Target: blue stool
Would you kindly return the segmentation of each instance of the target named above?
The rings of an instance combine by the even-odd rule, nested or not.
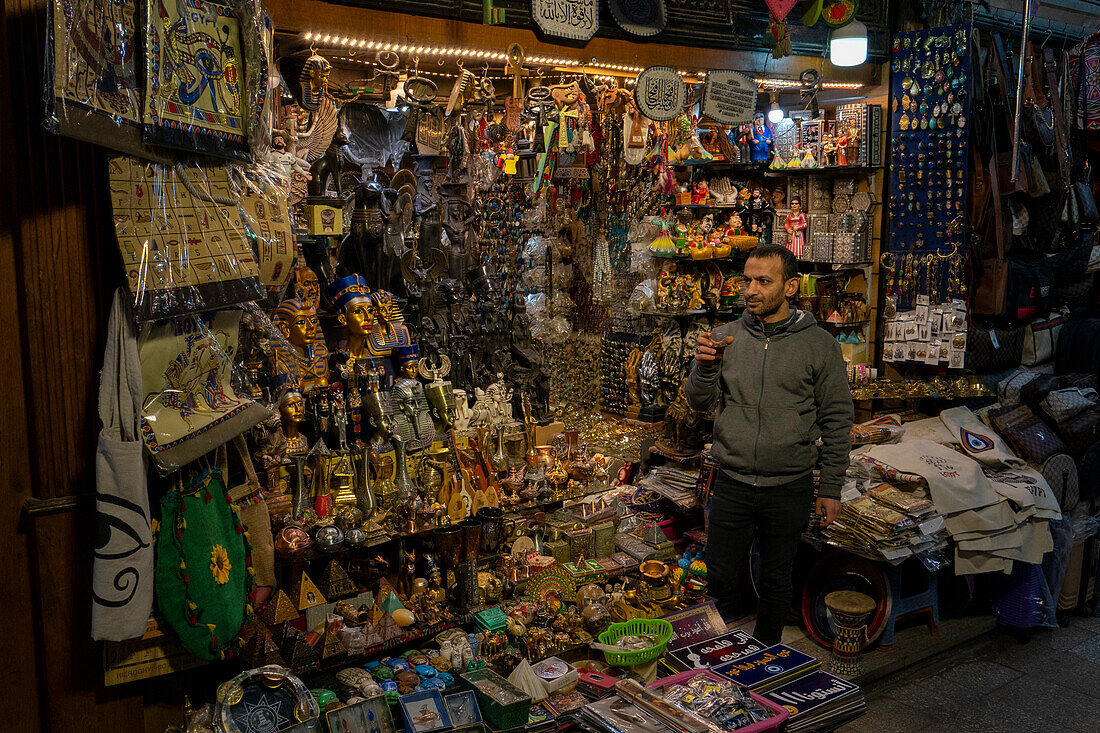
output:
[[[892,600],[892,610],[879,641],[878,649],[883,650],[893,646],[896,622],[900,619],[917,613],[930,612],[929,631],[934,634],[939,623],[938,594],[938,583],[936,574],[928,572],[919,562],[909,560],[895,566],[890,566],[889,571]],[[925,590],[902,596],[903,569],[907,566],[918,568],[927,578]]]

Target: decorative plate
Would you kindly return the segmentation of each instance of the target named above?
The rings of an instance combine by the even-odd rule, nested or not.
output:
[[[317,702],[299,678],[278,665],[269,665],[244,672],[218,688],[215,712],[215,720],[219,721],[219,729],[228,733],[275,733],[318,718],[320,711]]]
[[[609,0],[609,6],[616,23],[625,31],[636,36],[652,36],[664,30],[667,24],[667,15],[664,0]]]
[[[858,9],[858,0],[824,0],[821,12],[821,17],[830,28],[839,28],[846,25],[852,21]]]

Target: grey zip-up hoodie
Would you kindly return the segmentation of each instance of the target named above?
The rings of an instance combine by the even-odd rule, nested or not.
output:
[[[747,313],[739,320],[713,329],[712,340],[720,342],[730,335],[734,340],[726,349],[721,363],[694,363],[684,391],[692,408],[701,411],[715,410],[712,455],[728,475],[739,481],[759,486],[777,486],[806,476],[821,458],[821,497],[839,498],[849,461],[850,437],[854,409],[840,345],[805,311],[794,310],[792,318],[767,336],[757,318]]]

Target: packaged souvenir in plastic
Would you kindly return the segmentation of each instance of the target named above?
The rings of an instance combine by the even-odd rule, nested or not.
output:
[[[267,84],[250,77],[246,68],[245,31],[251,24],[243,21],[241,8],[251,4],[206,0],[200,3],[171,0],[145,0],[145,85],[142,117],[144,141],[199,153],[251,160],[248,136],[252,112],[249,106],[265,99],[252,99],[250,84],[266,98]],[[262,71],[266,82],[267,71]]]
[[[233,361],[237,351],[241,311],[222,311],[204,317],[194,316],[143,325],[138,341],[145,397],[140,421],[142,437],[154,463],[160,471],[166,473],[194,460],[241,434],[271,415],[270,411],[250,397],[250,387],[243,372],[233,370]]]
[[[264,298],[265,292],[256,256],[248,242],[248,230],[238,208],[245,188],[241,176],[231,176],[228,168],[219,165],[169,166],[144,162],[121,156],[109,161],[110,187],[116,235],[137,318],[151,320],[213,310]],[[250,214],[254,218],[257,208],[252,205]]]
[[[139,82],[141,55],[138,48],[137,17],[138,0],[50,0],[44,83],[45,127],[52,132],[145,157],[152,157],[156,154],[141,141],[141,86]]]

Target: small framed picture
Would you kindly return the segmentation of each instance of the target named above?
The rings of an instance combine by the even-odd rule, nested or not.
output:
[[[472,690],[465,691],[445,696],[444,702],[451,720],[452,726],[457,729],[482,724],[482,718],[475,695]]]
[[[399,701],[405,720],[407,733],[426,733],[452,727],[449,713],[438,690],[428,690],[399,697]]]
[[[381,695],[326,712],[324,716],[326,730],[330,733],[395,733],[395,726],[385,697]]]

